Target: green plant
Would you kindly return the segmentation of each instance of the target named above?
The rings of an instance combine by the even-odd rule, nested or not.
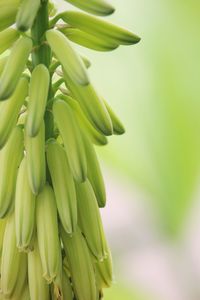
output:
[[[75,51],[70,41],[98,51],[110,51],[121,45],[129,45],[139,42],[139,37],[122,28],[88,14],[76,11],[66,11],[56,14],[56,7],[50,1],[30,0],[0,0],[0,37],[1,43],[0,52],[4,54],[0,61],[0,144],[1,148],[0,157],[1,164],[0,175],[0,215],[1,282],[2,299],[66,299],[89,300],[103,298],[102,288],[112,285],[112,267],[111,254],[107,244],[98,208],[106,205],[106,198],[103,180],[93,145],[107,145],[107,136],[124,133],[123,125],[106,102],[96,91],[91,82],[87,72],[90,62]],[[90,13],[102,16],[111,14],[115,10],[104,0],[69,0],[70,3]],[[16,24],[16,29],[10,26]]]

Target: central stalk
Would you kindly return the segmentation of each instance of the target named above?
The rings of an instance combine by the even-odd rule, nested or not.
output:
[[[44,64],[49,70],[49,68],[51,61],[52,55],[51,50],[49,46],[46,42],[45,35],[46,32],[49,28],[48,4],[48,1],[42,1],[41,6],[39,10],[31,31],[31,36],[33,41],[34,49],[32,53],[32,65],[34,69],[38,64]],[[52,137],[53,137],[54,132],[53,119],[52,113],[50,111],[46,110],[44,117],[45,125],[45,138],[46,140]],[[52,94],[51,89],[52,91],[51,77],[50,80],[50,85],[49,90],[48,101],[52,98]]]
[[[50,64],[51,60],[51,51],[49,47],[45,42],[45,33],[49,28],[48,7],[48,1],[42,2],[42,3],[38,13],[33,26],[31,30],[31,35],[33,40],[34,50],[32,54],[32,59],[33,65],[34,67],[40,63],[44,64],[48,68]]]

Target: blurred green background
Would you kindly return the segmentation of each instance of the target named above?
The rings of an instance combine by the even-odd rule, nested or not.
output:
[[[90,73],[97,87],[119,115],[126,128],[126,135],[119,137],[112,137],[107,147],[97,149],[103,166],[108,192],[108,206],[103,213],[107,234],[114,254],[116,281],[112,289],[106,292],[105,299],[122,300],[200,300],[199,282],[200,278],[200,263],[198,259],[200,251],[200,238],[198,189],[200,160],[200,91],[200,2],[196,0],[153,0],[110,0],[116,9],[116,14],[107,18],[133,31],[142,38],[140,44],[130,47],[121,47],[114,52],[104,53],[82,50],[92,61]]]

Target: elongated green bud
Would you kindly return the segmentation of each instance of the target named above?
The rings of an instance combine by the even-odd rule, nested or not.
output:
[[[46,172],[45,151],[45,126],[43,121],[42,121],[38,134],[34,137],[30,137],[27,133],[26,131],[25,136],[25,145],[27,160],[27,171],[29,183],[31,189],[33,194],[37,195],[42,189],[44,186],[46,182]]]
[[[94,35],[89,34],[76,28],[65,27],[60,29],[60,31],[68,37],[68,39],[80,45],[93,50],[105,52],[106,51],[111,51],[115,49],[119,46],[118,44],[111,41],[105,40],[102,38],[97,37]]]
[[[71,238],[61,227],[61,235],[64,246],[65,251],[68,259],[69,264],[70,272],[72,276],[72,282],[76,298],[80,300],[92,300],[96,299],[96,295],[95,276],[93,267],[87,245],[79,229],[78,228]]]
[[[15,286],[13,291],[9,298],[9,300],[16,300],[18,299],[23,300],[24,289],[27,284],[27,266],[28,268],[27,259],[27,255],[23,253],[23,254],[21,253],[20,257],[19,268],[19,272]]]
[[[29,287],[27,283],[24,287],[24,288],[21,294],[21,299],[19,300],[31,300],[30,296]],[[18,299],[14,299],[12,300],[16,300]]]
[[[0,266],[1,264],[2,252],[3,246],[3,242],[4,234],[6,226],[7,218],[3,218],[5,219],[1,219],[0,222]],[[1,296],[1,291],[0,294]]]
[[[7,61],[8,57],[9,56],[3,56],[0,60],[0,75],[1,75],[3,71]]]
[[[40,0],[23,0],[22,3],[21,3],[17,14],[16,21],[17,28],[21,31],[26,31],[31,28],[35,19],[40,6],[41,2]]]
[[[31,79],[30,82],[29,94],[28,109],[28,114],[26,126],[26,130],[28,134],[28,135],[32,137],[37,135],[42,123],[44,116],[45,109],[47,101],[49,88],[50,78],[48,69],[43,64],[39,64],[41,65],[36,66],[32,73]]]
[[[58,72],[60,74],[56,74],[63,77],[63,73],[60,69],[59,71],[57,70],[56,69],[62,64],[57,60],[56,59],[54,60],[53,61],[50,67],[50,71],[51,73],[55,71],[57,72],[58,71]],[[81,58],[84,64],[87,69],[91,66],[91,61],[84,55],[79,53],[79,55]]]
[[[48,30],[46,33],[46,37],[49,44],[52,50],[62,65],[65,71],[73,81],[80,85],[84,86],[89,84],[89,80],[86,69],[81,59],[76,52],[75,52],[67,38],[60,32],[55,30]]]
[[[26,37],[21,37],[15,44],[12,49],[2,74],[1,73],[0,82],[0,100],[4,100],[10,97],[11,95],[14,91],[16,87],[22,73],[25,67],[25,65],[28,59],[28,57],[32,48],[32,43],[31,39]]]
[[[108,256],[101,262],[96,262],[94,263],[96,279],[97,284],[100,289],[104,288],[108,288],[112,286],[113,280],[113,275],[112,258],[111,253],[109,248],[107,246],[107,252]]]
[[[20,251],[28,251],[32,250],[31,240],[32,241],[35,225],[35,197],[32,192],[29,184],[27,170],[27,160],[25,156],[20,165],[17,178],[16,190],[15,199],[15,214],[16,232],[16,236],[17,246]]]
[[[74,177],[78,182],[82,182],[86,179],[87,167],[85,154],[84,147],[81,134],[79,129],[76,123],[76,120],[73,114],[73,112],[69,105],[65,101],[61,100],[56,100],[53,106],[53,113],[59,130],[64,143],[69,165],[71,169],[72,173]]]
[[[79,8],[93,14],[101,16],[104,16],[112,14],[115,10],[107,1],[103,0],[84,0],[86,1],[78,0],[66,0],[66,1]]]
[[[109,22],[77,11],[67,11],[60,14],[60,18],[67,23],[79,29],[88,33],[89,34],[99,37],[100,39],[104,39],[106,41],[124,45],[129,45],[137,43],[140,41],[140,38],[136,35],[129,31],[121,27],[115,25]]]
[[[17,12],[19,6],[20,0],[1,0],[0,3],[0,31],[1,31],[14,24]]]
[[[5,50],[9,49],[12,45],[19,37],[19,32],[13,28],[9,28],[7,29],[3,30],[5,31],[0,32],[0,39],[1,43],[0,48],[0,54],[2,54]]]
[[[101,218],[94,192],[88,180],[85,182],[80,184],[76,184],[77,199],[78,205],[78,221],[81,229],[86,239],[89,248],[94,257],[101,262],[107,255],[105,245],[105,236],[101,220]]]
[[[79,103],[75,100],[72,98],[68,96],[62,96],[62,99],[66,101],[68,101],[67,102],[73,110],[76,115],[79,125],[79,127],[83,129],[86,135],[87,135],[91,142],[97,145],[105,145],[108,143],[107,138],[94,128],[85,116],[83,112],[80,107]]]
[[[55,192],[56,202],[59,214],[60,219],[64,228],[67,233],[72,234],[76,228],[77,222],[77,212],[76,193],[72,174],[70,169],[65,151],[63,147],[54,141],[55,142],[48,143],[46,151],[47,151],[47,160],[50,173],[53,184],[53,187]]]
[[[84,143],[87,160],[87,175],[90,182],[93,188],[99,207],[105,207],[106,203],[106,195],[104,182],[99,163],[97,157],[94,147],[88,139],[84,136],[83,137]]]
[[[30,292],[31,300],[36,300],[40,299],[45,300],[49,300],[49,286],[46,282],[44,278],[42,276],[43,272],[42,271],[42,267],[41,260],[39,252],[37,240],[35,238],[34,245],[34,251],[28,253],[28,279]]]
[[[16,246],[15,224],[15,218],[13,213],[7,220],[3,242],[2,260],[1,265],[1,290],[4,295],[10,297],[13,292],[19,276],[21,261],[25,254],[19,252]]]
[[[113,127],[113,133],[117,135],[121,135],[125,133],[125,129],[122,123],[117,116],[108,103],[104,100],[105,105],[110,116],[112,121]]]
[[[69,278],[70,277],[71,277],[69,265],[69,264],[66,254],[63,259],[63,267],[65,271]]]
[[[56,204],[54,195],[53,191],[51,187],[47,185],[45,185],[41,193],[38,195],[36,205],[36,218],[37,232],[38,246],[41,259],[43,273],[42,274],[45,279],[49,283],[53,282],[60,271],[61,251],[59,238],[58,234],[57,213]]]
[[[58,73],[58,75],[63,77],[63,73],[60,69],[59,72],[58,70],[56,70],[56,68],[60,66],[62,64],[57,60],[56,59],[54,60],[53,61],[50,67],[50,71],[53,72],[55,71],[55,69],[57,74],[57,71],[58,71],[59,75]],[[79,53],[79,55],[81,58],[86,68],[89,68],[91,65],[91,63],[89,59],[84,55]],[[59,28],[59,29],[61,32],[63,31]]]
[[[17,122],[18,116],[18,115],[23,104],[28,93],[28,80],[25,78],[21,78],[14,93],[13,94],[8,100],[4,102],[0,102],[0,120],[1,118],[0,127],[0,149],[4,146]]]
[[[5,147],[0,152],[0,162],[1,166],[0,171],[0,218],[5,217],[12,208],[14,203],[15,189],[17,173],[21,160],[23,156],[23,130],[19,127],[15,127]]]
[[[62,262],[61,260],[60,268],[61,268],[59,273],[55,278],[53,284],[50,286],[52,286],[51,291],[51,299],[53,299],[58,300],[63,299],[63,295],[62,278]]]
[[[1,219],[0,222],[0,259],[2,255],[3,243],[4,234],[7,221],[7,218],[3,218],[5,219]]]
[[[68,300],[72,300],[74,299],[73,295],[72,288],[67,272],[63,266],[62,278],[62,282],[63,294],[63,298]]]
[[[50,70],[56,70],[57,75],[63,77],[63,72],[60,70],[55,69],[61,65],[61,63],[60,62],[56,60],[57,61],[53,62],[51,68],[50,66]],[[84,55],[79,53],[79,55],[82,60],[84,64],[87,69],[91,67],[91,61]]]
[[[104,103],[98,95],[93,86],[90,83],[88,86],[84,86],[84,87],[76,84],[70,80],[70,79],[65,72],[64,76],[66,81],[66,84],[72,93],[74,98],[78,101],[81,107],[88,119],[95,128],[102,133],[106,135],[112,135],[113,131],[112,124],[111,120]]]

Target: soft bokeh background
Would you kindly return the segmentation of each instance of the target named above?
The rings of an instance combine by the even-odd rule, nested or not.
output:
[[[97,87],[104,95],[123,121],[126,128],[126,135],[119,137],[112,137],[107,147],[97,148],[105,176],[108,198],[107,206],[102,213],[107,234],[114,255],[115,281],[113,288],[105,292],[105,300],[200,300],[200,193],[199,189],[200,145],[200,23],[200,2],[196,0],[110,0],[116,8],[116,13],[108,19],[132,30],[143,38],[141,43],[131,47],[121,47],[112,53],[100,53],[82,50],[92,61],[90,73]]]

